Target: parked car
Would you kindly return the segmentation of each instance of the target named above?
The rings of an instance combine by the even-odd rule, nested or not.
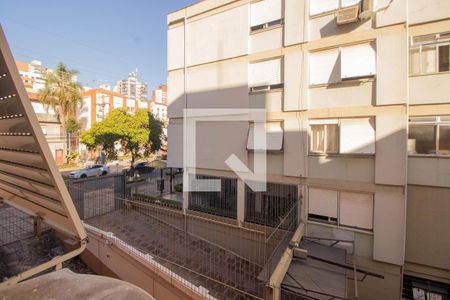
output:
[[[102,176],[107,175],[110,171],[109,167],[105,165],[98,164],[94,164],[96,165],[89,166],[85,168],[78,170],[70,172],[69,177],[73,179],[85,178],[98,176]]]
[[[134,176],[143,174],[150,173],[154,170],[154,168],[150,166],[148,162],[138,162],[140,163],[136,163],[132,168],[124,170],[127,176]]]

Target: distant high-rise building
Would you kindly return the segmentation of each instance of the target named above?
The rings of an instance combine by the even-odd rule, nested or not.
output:
[[[160,85],[160,86],[152,91],[152,96],[151,100],[157,103],[161,103],[165,105],[167,105],[167,85]]]
[[[125,96],[130,99],[142,101],[146,101],[147,97],[148,88],[146,83],[139,81],[137,74],[137,72],[133,72],[129,74],[127,79],[122,80],[118,81],[117,88],[117,92]]]
[[[53,71],[43,66],[41,61],[34,60],[29,63],[20,61],[16,61],[16,65],[19,71],[21,77],[25,86],[27,92],[36,93],[45,86],[45,74],[48,72]]]

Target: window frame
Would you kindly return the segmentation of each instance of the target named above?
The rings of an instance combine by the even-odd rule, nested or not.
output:
[[[253,94],[264,93],[273,91],[282,90],[284,89],[284,56],[276,56],[278,57],[273,57],[265,59],[254,61],[249,62],[248,65],[248,69],[251,65],[261,63],[268,61],[275,60],[280,60],[280,83],[277,83],[265,85],[259,85],[251,86],[250,83],[250,72],[248,72],[248,76],[247,80],[249,88],[249,94]]]
[[[254,34],[282,27],[284,26],[284,22],[283,11],[280,11],[280,18],[263,23],[251,26],[251,22],[250,20],[249,29],[249,35]],[[252,9],[251,6],[252,5],[256,3],[265,0],[261,0],[259,1],[255,1],[250,3],[250,14]],[[285,0],[279,0],[281,5],[281,8],[283,8],[283,1]]]
[[[432,125],[435,129],[435,143],[436,153],[427,154],[423,153],[412,153],[408,147],[407,151],[409,156],[432,157],[450,157],[450,153],[446,154],[441,152],[439,147],[440,141],[439,142],[440,134],[440,127],[450,127],[450,120],[446,121],[441,118],[445,117],[449,118],[450,116],[444,115],[440,115],[438,116],[410,116],[408,122],[408,142],[409,140],[409,131],[411,125],[416,126],[428,126]],[[420,121],[419,118],[427,118],[427,117],[436,119],[434,121],[428,120],[430,121]]]
[[[308,194],[307,209],[306,214],[307,214],[306,218],[309,223],[323,224],[329,226],[345,229],[349,229],[366,233],[370,234],[374,232],[375,210],[375,194],[370,192],[357,191],[345,190],[340,190],[331,188],[327,188],[318,186],[308,186],[307,192]],[[370,229],[361,227],[346,225],[341,223],[341,193],[349,193],[370,195],[372,203],[372,225]],[[317,215],[309,213],[310,207],[310,190],[311,188],[315,189],[333,191],[337,193],[336,203],[337,209],[337,218],[330,217]],[[311,219],[310,215],[314,215]],[[317,218],[313,217],[315,216],[320,216]],[[328,221],[324,220],[328,218]]]
[[[308,130],[308,155],[311,156],[367,156],[371,157],[376,155],[376,128],[374,128],[374,133],[375,133],[373,142],[374,144],[374,153],[345,153],[341,152],[341,120],[353,120],[364,119],[368,118],[373,119],[374,124],[376,124],[376,116],[359,116],[357,117],[346,117],[335,119],[309,119]],[[327,131],[325,126],[324,128],[325,133],[324,142],[324,152],[316,151],[312,151],[312,136],[311,125],[338,125],[337,148],[337,152],[327,152]]]
[[[412,50],[418,50],[418,65],[417,69],[420,71],[417,73],[412,73],[412,68],[411,63],[408,67],[408,72],[409,76],[422,76],[435,74],[448,73],[450,72],[450,66],[449,70],[443,71],[439,71],[439,47],[444,46],[448,46],[450,52],[450,32],[442,32],[442,33],[414,36],[410,36],[409,50],[408,53],[410,61],[411,62]],[[434,72],[427,72],[423,71],[422,56],[423,51],[422,51],[424,47],[434,47],[435,53],[435,65]],[[421,39],[425,39],[425,41],[414,41],[414,39]],[[448,35],[445,37],[442,40],[440,39],[441,35]],[[430,40],[426,40],[429,36]],[[434,35],[434,40],[431,39]]]
[[[364,81],[375,80],[377,75],[377,60],[376,62],[377,47],[376,38],[371,40],[365,41],[352,44],[345,45],[341,45],[336,47],[323,49],[315,49],[308,53],[308,84],[309,88],[313,88],[341,84],[345,84],[351,82],[359,82]],[[356,46],[365,45],[367,44],[373,44],[375,49],[374,53],[375,55],[375,74],[369,74],[363,75],[356,77],[350,77],[342,78],[342,49]],[[317,83],[311,84],[311,63],[310,56],[317,53],[329,51],[337,49],[337,55],[336,64],[339,60],[339,80],[332,82]]]

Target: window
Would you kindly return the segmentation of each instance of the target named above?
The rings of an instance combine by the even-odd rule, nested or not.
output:
[[[337,153],[338,151],[339,132],[338,121],[336,120],[331,120],[325,123],[321,122],[315,123],[316,122],[311,123],[311,152],[318,153]]]
[[[282,77],[282,61],[281,57],[276,59],[266,60],[261,62],[251,63],[249,66],[249,80],[250,92],[267,91],[275,89],[283,88]]]
[[[337,223],[338,217],[337,202],[338,204],[338,195],[337,191],[333,190],[322,189],[314,188],[309,188],[309,194],[308,218],[312,220],[323,221],[333,223]]]
[[[283,147],[283,130],[281,122],[268,122],[264,124],[266,136],[266,148],[262,147],[256,143],[255,142],[255,132],[254,134],[255,127],[255,123],[250,123],[249,131],[248,135],[247,148],[249,150],[258,150],[277,151],[281,151]]]
[[[275,26],[283,24],[281,4],[281,0],[260,0],[262,1],[255,2],[251,4],[251,32],[253,32],[269,28]]]
[[[341,82],[347,80],[372,77],[376,75],[376,56],[375,43],[371,42],[357,45],[310,53],[309,60],[309,65],[310,85],[329,84]]]
[[[409,123],[408,150],[409,154],[438,155],[450,155],[450,116],[439,116],[437,117],[410,117]]]
[[[341,226],[345,226],[363,229],[372,230],[373,228],[373,209],[374,203],[372,194],[357,193],[349,192],[339,192],[339,223]]]
[[[374,118],[367,117],[369,118],[357,118],[333,120],[310,120],[310,153],[329,154],[375,154],[375,127]]]
[[[410,49],[410,75],[416,75],[427,74],[450,71],[450,32],[444,33],[413,37],[411,38]]]
[[[360,193],[323,189],[310,187],[308,190],[308,220],[329,223],[344,227],[348,227],[366,230],[373,230],[374,195],[367,193]]]
[[[310,84],[312,85],[330,83],[335,83],[340,81],[340,60],[339,49],[335,49],[326,51],[315,52],[310,54],[310,64],[309,68],[310,72]]]
[[[369,77],[375,75],[376,71],[376,60],[375,62],[376,54],[373,42],[372,43],[364,44],[341,48],[341,80],[360,78],[365,77]]]
[[[310,16],[312,16],[332,11],[337,9],[351,6],[359,4],[362,0],[310,0]]]

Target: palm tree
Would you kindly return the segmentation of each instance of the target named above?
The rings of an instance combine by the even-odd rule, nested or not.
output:
[[[82,102],[81,94],[83,90],[82,86],[73,79],[78,73],[78,71],[69,69],[65,64],[59,63],[53,72],[48,72],[45,76],[45,87],[39,91],[38,95],[40,102],[49,106],[55,110],[58,114],[59,119],[66,135],[71,134],[76,127],[73,123],[77,124],[76,119],[77,108],[81,106]],[[71,148],[69,139],[67,139],[67,151]]]

